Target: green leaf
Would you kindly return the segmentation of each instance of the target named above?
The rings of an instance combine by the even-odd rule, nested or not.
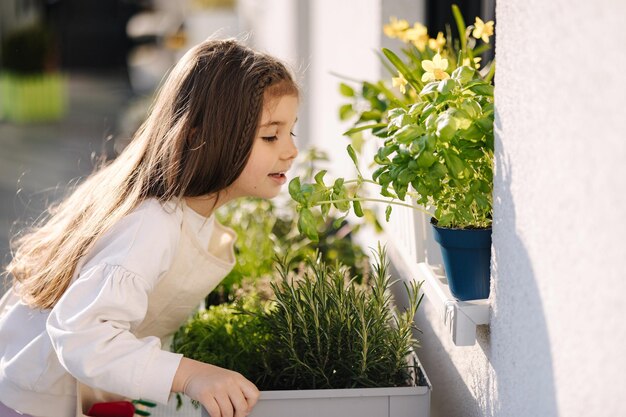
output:
[[[344,104],[346,105],[342,105],[339,109],[339,116],[340,120],[344,121],[353,117],[356,113],[353,109],[353,108],[352,104]]]
[[[299,177],[294,177],[290,182],[288,187],[289,193],[292,199],[300,203],[304,203],[305,202],[300,192],[301,186]]]
[[[425,130],[423,126],[413,124],[411,125],[407,125],[398,130],[392,137],[399,143],[404,144],[408,144],[418,137],[424,134]]]
[[[431,152],[426,150],[422,150],[418,155],[416,159],[417,165],[421,168],[427,168],[434,164],[437,159],[435,155]]]
[[[475,141],[478,140],[484,136],[484,134],[478,127],[474,121],[467,129],[466,129],[461,132],[460,131],[460,136],[464,139],[471,140]]]
[[[467,113],[471,118],[475,118],[480,115],[482,110],[479,104],[474,100],[470,98],[467,98],[461,103],[460,108],[461,109]]]
[[[355,166],[358,166],[357,156],[355,151],[353,147],[350,145],[348,145],[347,148],[346,147],[349,156],[353,162]]]
[[[475,70],[467,66],[461,66],[452,72],[451,78],[458,80],[461,85],[465,85],[467,83],[472,80],[475,74]]]
[[[386,127],[388,123],[375,123],[373,124],[363,125],[350,129],[347,131],[342,134],[348,136],[349,136],[355,133],[370,129],[377,128]]]
[[[494,121],[492,117],[485,117],[479,119],[475,122],[479,129],[486,134],[488,134],[492,132],[493,131],[493,127]]]
[[[425,124],[428,117],[432,115],[436,112],[436,107],[432,104],[428,104],[423,110],[419,120],[420,124]]]
[[[485,96],[493,97],[494,92],[494,88],[493,85],[482,82],[473,85],[468,88],[473,92],[478,95]]]
[[[437,91],[442,94],[447,94],[451,92],[456,86],[456,81],[453,79],[447,79],[440,81],[437,85]]]
[[[359,217],[363,217],[364,215],[360,201],[353,200],[352,202],[353,204],[353,210],[356,216]]]
[[[427,95],[437,92],[437,90],[439,83],[435,81],[429,83],[421,90],[419,94],[420,96]]]
[[[448,111],[449,115],[454,118],[456,122],[456,128],[462,130],[469,128],[472,123],[470,116],[466,112],[461,109],[455,108],[450,108]]]
[[[458,128],[456,119],[447,113],[443,113],[438,117],[436,122],[437,130],[437,134],[440,139],[445,141],[449,141],[453,138],[456,133]]]
[[[393,52],[386,48],[382,48],[383,52],[387,58],[398,70],[404,77],[413,87],[418,92],[421,88],[421,82],[417,80],[414,76],[412,72],[400,58]]]
[[[411,106],[409,110],[409,115],[414,116],[421,114],[421,113],[428,103],[424,101],[418,103],[416,103]]]
[[[311,240],[315,242],[319,241],[319,236],[316,227],[316,223],[315,218],[311,210],[307,209],[301,209],[298,221],[298,229],[301,233],[305,235]]]
[[[449,151],[444,151],[444,158],[447,167],[454,178],[464,178],[464,172],[465,166],[462,160],[458,156],[453,153]]]
[[[388,111],[387,116],[388,119],[394,119],[399,116],[402,116],[406,114],[406,110],[402,108],[393,108]]]
[[[360,114],[359,121],[359,122],[372,121],[380,121],[382,117],[382,114],[380,110],[366,110],[368,111],[364,111]]]
[[[323,185],[325,185],[323,179],[323,178],[327,172],[327,170],[320,170],[314,177],[314,178],[317,184],[325,186]]]
[[[387,166],[383,166],[378,168],[373,172],[372,177],[372,178],[375,182],[379,176],[389,168]]]
[[[394,190],[400,200],[404,200],[408,189],[408,184],[402,184],[398,181],[393,184],[393,186]]]
[[[409,184],[412,180],[414,176],[414,174],[408,169],[404,169],[402,170],[401,170],[398,176],[397,180],[400,184],[405,185]]]
[[[345,180],[342,178],[337,178],[334,183],[333,187],[333,191],[337,193],[338,193],[342,190],[343,186]]]
[[[459,8],[456,4],[452,4],[452,10],[455,21],[456,22],[460,40],[462,50],[462,54],[465,55],[467,51],[466,27],[462,14]]]
[[[385,217],[387,222],[389,222],[390,217],[392,210],[392,206],[390,205],[389,204],[386,208],[385,213]]]
[[[355,92],[353,88],[344,83],[340,83],[339,88],[340,94],[346,97],[353,97],[355,96]]]

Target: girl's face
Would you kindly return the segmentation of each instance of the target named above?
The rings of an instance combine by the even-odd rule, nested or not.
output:
[[[272,198],[278,195],[282,187],[288,180],[287,173],[298,153],[293,136],[293,129],[297,119],[297,113],[299,102],[298,97],[291,95],[286,95],[279,97],[270,97],[266,96],[262,116],[248,161],[239,177],[225,191],[229,199],[241,197],[249,197]]]

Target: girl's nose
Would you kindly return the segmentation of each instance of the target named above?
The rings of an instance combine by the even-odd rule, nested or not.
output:
[[[285,159],[292,160],[296,158],[298,154],[298,149],[292,136],[290,136],[288,141],[287,142],[283,151],[283,159]]]

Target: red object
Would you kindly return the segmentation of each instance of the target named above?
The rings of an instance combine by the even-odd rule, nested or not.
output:
[[[120,401],[116,402],[112,402],[96,403],[91,406],[87,414],[88,416],[93,417],[133,417],[135,413],[135,407],[131,402],[127,401]]]

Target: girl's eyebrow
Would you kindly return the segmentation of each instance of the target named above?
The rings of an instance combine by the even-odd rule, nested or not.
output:
[[[279,126],[285,125],[288,123],[284,121],[274,121],[270,120],[270,121],[266,123],[261,125],[260,127]],[[297,117],[294,123],[298,121]]]

